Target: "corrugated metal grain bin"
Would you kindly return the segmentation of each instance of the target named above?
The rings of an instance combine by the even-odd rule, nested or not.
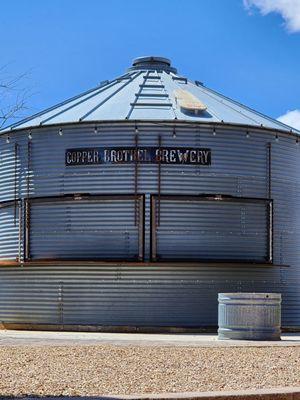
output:
[[[169,328],[196,329],[217,326],[218,292],[281,292],[283,297],[282,318],[284,328],[300,327],[300,191],[298,131],[248,108],[196,82],[179,75],[169,60],[161,57],[143,57],[135,60],[126,73],[118,77],[0,131],[0,322],[6,326],[50,327],[90,329],[117,329],[125,326],[131,329]]]

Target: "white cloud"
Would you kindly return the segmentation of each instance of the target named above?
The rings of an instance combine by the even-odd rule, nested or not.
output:
[[[245,7],[249,10],[254,7],[258,8],[263,16],[273,12],[280,14],[284,20],[288,30],[291,32],[300,32],[300,0],[243,0]]]
[[[281,122],[297,129],[300,130],[300,110],[292,110],[294,111],[289,111],[285,114],[279,117],[278,120],[279,121]]]

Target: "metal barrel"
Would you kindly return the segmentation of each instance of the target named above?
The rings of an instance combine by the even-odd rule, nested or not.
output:
[[[219,303],[218,310],[218,338],[224,340],[224,339],[243,340],[280,340],[281,330],[281,294],[277,293],[218,293],[218,299]]]

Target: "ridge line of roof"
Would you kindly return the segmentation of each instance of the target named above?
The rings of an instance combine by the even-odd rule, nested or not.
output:
[[[90,93],[99,89],[105,88],[106,86],[127,76],[129,76],[133,73],[128,72],[110,81],[108,81],[101,85],[101,83],[95,87],[92,88],[81,93],[56,104],[52,106],[42,110],[34,114],[15,123],[9,125],[0,129],[0,133],[9,129],[13,131],[13,128],[30,121],[31,120],[38,117],[42,116],[42,115],[55,109],[56,108],[63,106],[73,101]]]
[[[219,120],[220,124],[222,121],[222,120],[218,115],[218,114],[214,108],[212,107],[210,107],[209,110],[210,114],[212,114],[215,118]],[[182,88],[179,84],[179,83],[172,79],[171,82],[177,88],[182,89]],[[197,88],[198,88],[198,85],[195,85],[194,81],[190,80],[186,78],[187,79],[187,83],[189,83]],[[176,74],[172,73],[170,74],[166,74],[169,75],[176,76],[180,77]],[[212,110],[213,108],[213,112]]]
[[[173,103],[174,103],[171,98],[170,95],[171,94],[167,92],[166,85],[164,85],[162,80],[161,75],[159,78],[161,82],[163,85],[163,89],[170,99],[172,103],[172,108],[171,106],[174,115],[174,119],[177,120],[178,118],[177,111],[176,113],[176,108],[175,108]],[[164,72],[163,70],[162,74],[163,76],[163,73],[168,80],[171,73],[170,74],[165,71]],[[178,87],[179,88],[178,84],[176,84]]]
[[[131,83],[132,83],[132,81],[140,75],[141,75],[142,71],[138,72],[129,80],[123,85],[116,90],[105,99],[103,100],[88,112],[81,117],[79,119],[80,122],[84,120],[85,118],[91,114],[107,101],[116,94],[120,91],[126,86]]]
[[[94,90],[91,95],[84,98],[74,104],[69,106],[70,107],[65,108],[58,112],[43,120],[38,124],[41,125],[42,125],[61,114],[66,112],[80,104],[94,97],[117,84],[119,82],[117,81],[113,81],[104,86],[99,88],[99,90]],[[82,95],[77,98],[79,99],[85,96],[83,95]],[[70,100],[66,105],[71,102]],[[60,107],[55,107],[58,108]]]
[[[232,106],[230,104],[231,102],[240,106],[243,108],[247,109],[247,107],[242,104],[211,89],[204,86],[199,86],[195,84],[195,82],[187,78],[185,78],[190,85],[195,86],[199,90],[203,92],[207,95],[231,110],[235,112],[239,115],[243,115],[246,119],[250,119],[251,120],[256,124],[261,125],[258,120],[257,120],[252,117],[247,115],[242,112],[237,110]],[[210,106],[209,111],[212,114],[218,119],[222,122],[224,120],[219,117],[217,112],[212,110],[213,107]],[[218,98],[218,97],[222,97],[223,99],[227,100],[229,104],[225,103],[222,103]],[[250,110],[256,114],[259,114],[254,110]],[[173,76],[177,76],[179,75],[173,74],[171,75]],[[213,93],[216,96],[212,96]],[[273,120],[269,118],[272,122]],[[177,86],[179,87],[178,83]]]
[[[118,78],[111,81],[101,87],[97,88],[100,90],[95,89],[91,95],[66,108],[49,117],[42,121],[41,121],[39,125],[43,125],[44,123],[49,121],[59,115],[70,110],[71,109],[84,102],[103,92],[104,92],[108,89],[119,83],[120,78]],[[78,99],[85,96],[85,94],[82,94],[82,95],[78,97]],[[130,76],[132,75],[128,74],[126,74]]]
[[[238,114],[240,114],[247,118],[251,120],[255,123],[259,125],[260,125],[259,121],[250,116],[247,115],[242,112],[237,110],[232,106],[231,107],[230,103],[235,101],[230,99],[231,98],[226,98],[226,96],[221,96],[227,100],[229,104],[225,103],[220,101],[217,96],[214,97],[214,99],[223,105],[229,108]],[[203,88],[203,89],[199,87],[199,90],[205,91],[205,89],[208,89],[207,92],[212,92],[213,95],[214,93],[214,91],[209,89],[210,88]],[[206,94],[211,97],[213,96],[209,93]],[[246,107],[242,107],[240,108],[244,108]],[[217,95],[217,92],[216,93]]]
[[[270,117],[269,116],[254,109],[240,102],[222,94],[215,90],[207,87],[206,86],[202,86],[203,90],[206,90],[216,94],[217,95],[239,106],[264,118],[272,122],[287,128],[292,131],[297,131],[295,132],[300,133],[300,131],[297,129],[283,123],[274,118]],[[201,89],[198,85],[197,88]]]

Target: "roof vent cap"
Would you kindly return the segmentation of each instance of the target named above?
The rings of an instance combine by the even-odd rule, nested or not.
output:
[[[177,70],[171,66],[171,61],[167,58],[156,56],[145,56],[143,57],[139,57],[134,59],[132,65],[132,67],[128,69],[131,70],[163,70],[169,72],[177,73]]]

